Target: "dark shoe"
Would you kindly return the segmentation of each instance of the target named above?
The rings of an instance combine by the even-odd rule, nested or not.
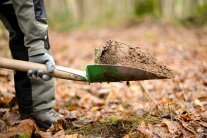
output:
[[[59,122],[57,121],[63,117],[58,113],[52,109],[47,109],[42,111],[41,111],[28,114],[20,113],[20,119],[26,119],[30,118],[34,119],[38,126],[42,128],[48,129],[52,124],[57,124],[55,123]]]

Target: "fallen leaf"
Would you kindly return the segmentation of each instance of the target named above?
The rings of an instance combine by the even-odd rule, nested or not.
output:
[[[181,118],[185,121],[191,121],[192,120],[191,115],[192,114],[187,114],[189,113],[181,115],[180,114],[180,118]]]
[[[63,138],[87,138],[79,134],[70,134],[72,135],[67,135]]]
[[[65,138],[66,136],[65,135],[65,131],[63,130],[61,130],[59,131],[52,136],[52,138]]]
[[[193,128],[187,123],[182,120],[178,119],[180,123],[181,123],[184,128],[196,136],[197,136],[197,134]]]
[[[203,108],[203,104],[199,99],[195,99],[194,102],[194,104],[201,107],[202,108]]]
[[[35,132],[35,137],[47,138],[51,138],[52,137],[52,133],[51,132],[43,131],[37,131],[39,132]]]
[[[178,127],[177,127],[175,122],[173,121],[171,121],[167,119],[163,119],[162,122],[163,124],[167,125],[167,127],[170,133],[174,134],[177,133],[178,129]]]
[[[123,137],[124,138],[131,138],[128,134]]]
[[[34,132],[34,128],[35,124],[33,120],[27,119],[26,120],[20,121],[18,125],[10,128],[7,133],[3,134],[0,134],[0,137],[13,137],[18,136],[31,137],[33,132]]]
[[[201,112],[201,116],[203,120],[207,121],[207,111],[206,111],[202,113]]]

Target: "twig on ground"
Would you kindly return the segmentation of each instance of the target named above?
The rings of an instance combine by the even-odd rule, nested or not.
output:
[[[147,90],[146,92],[146,90],[141,83],[141,82],[138,81],[138,85],[139,85],[141,89],[143,94],[152,102],[155,104],[156,104],[156,101],[152,98],[150,96],[148,92]]]

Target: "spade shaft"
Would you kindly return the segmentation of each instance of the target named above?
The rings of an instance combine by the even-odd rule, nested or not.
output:
[[[4,68],[18,71],[27,72],[28,70],[32,70],[40,68],[41,69],[47,74],[52,76],[56,78],[66,79],[71,80],[83,81],[87,81],[86,77],[84,75],[84,71],[81,71],[83,72],[83,76],[80,75],[82,74],[75,74],[74,75],[75,71],[81,72],[80,70],[74,70],[76,69],[67,68],[72,72],[70,73],[69,73],[61,69],[66,67],[56,66],[57,69],[54,72],[50,73],[48,73],[45,65],[43,64],[36,63],[25,61],[16,60],[12,59],[4,58],[0,57],[0,68]]]

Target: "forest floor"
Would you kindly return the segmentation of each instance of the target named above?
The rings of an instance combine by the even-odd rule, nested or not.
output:
[[[55,109],[65,116],[65,120],[47,130],[43,130],[37,127],[33,121],[28,119],[23,121],[18,120],[18,108],[16,104],[13,78],[12,71],[4,69],[0,69],[0,137],[9,137],[13,136],[28,137],[32,136],[39,137],[63,137],[70,138],[93,137],[113,137],[117,138],[150,137],[163,137],[167,138],[178,137],[207,137],[207,38],[207,28],[190,28],[177,27],[164,24],[143,24],[117,28],[104,28],[85,30],[76,30],[65,33],[50,32],[50,39],[52,47],[52,51],[57,65],[60,65],[83,70],[87,64],[93,64],[94,56],[94,49],[103,46],[107,40],[115,40],[129,44],[136,45],[149,52],[160,61],[180,74],[174,80],[152,80],[148,81],[132,82],[127,86],[125,82],[119,83],[94,83],[90,84],[86,83],[67,80],[56,79],[56,104]],[[10,57],[9,54],[6,39],[0,38],[0,55],[6,57]]]

